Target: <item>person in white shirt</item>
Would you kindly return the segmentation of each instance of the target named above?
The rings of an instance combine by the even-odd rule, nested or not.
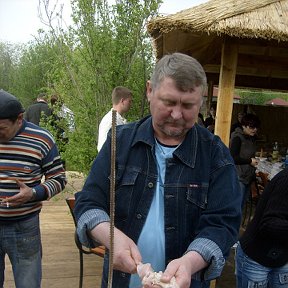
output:
[[[72,132],[75,130],[75,125],[74,114],[72,110],[70,109],[63,103],[60,110],[59,109],[58,115],[61,119],[62,118],[66,119],[68,126],[69,131]]]
[[[116,125],[120,125],[128,123],[127,122],[127,121],[123,116],[124,114],[128,112],[131,106],[132,100],[132,92],[128,88],[120,86],[118,86],[113,89],[112,94],[112,102],[113,106],[111,110],[103,117],[100,123],[98,131],[98,141],[97,148],[98,152],[100,151],[102,147],[106,140],[108,131],[111,129],[112,123],[112,110],[116,110]]]

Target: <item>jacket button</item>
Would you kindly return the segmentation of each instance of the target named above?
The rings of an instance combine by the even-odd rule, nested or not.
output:
[[[121,275],[122,278],[125,278],[126,276],[126,274],[122,272]]]
[[[153,188],[154,184],[151,182],[149,182],[148,185],[149,188]]]
[[[138,219],[142,219],[142,215],[141,214],[137,214],[136,217]]]

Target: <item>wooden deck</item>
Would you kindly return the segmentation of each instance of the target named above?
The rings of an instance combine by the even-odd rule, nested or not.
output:
[[[60,194],[49,201],[43,202],[43,208],[40,214],[41,224],[41,229],[43,252],[43,258],[42,262],[43,266],[42,288],[79,288],[79,254],[74,242],[74,233],[75,229],[72,217],[66,204],[65,199],[73,194],[73,191],[77,191],[82,184],[81,181],[70,179],[68,188],[66,190],[71,191]],[[102,258],[95,255],[84,255],[84,273],[83,288],[100,288],[102,269]],[[234,270],[234,265],[233,254],[228,260],[221,278],[217,282],[216,288],[231,288],[235,287]],[[6,258],[6,267],[4,288],[15,288],[10,262]]]
[[[42,288],[79,288],[79,254],[74,242],[74,233],[75,229],[72,217],[64,199],[72,194],[62,193],[62,194],[48,201],[43,202],[43,208],[40,214],[41,224],[41,231],[43,251],[43,261],[42,259],[43,269]],[[84,273],[83,288],[100,287],[102,270],[102,258],[95,255],[84,255]],[[4,288],[15,288],[10,262],[6,259],[5,283]]]

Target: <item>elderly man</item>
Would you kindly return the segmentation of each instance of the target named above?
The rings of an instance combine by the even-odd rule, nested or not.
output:
[[[187,288],[209,287],[209,281],[220,275],[230,248],[237,240],[241,216],[240,206],[241,200],[236,170],[228,149],[218,137],[196,123],[206,87],[206,75],[201,65],[192,57],[179,53],[163,56],[156,65],[152,78],[147,83],[147,96],[150,106],[151,115],[139,121],[117,127],[117,140],[115,208],[115,221],[114,270],[113,287],[142,287],[139,277],[135,274],[141,263],[151,263],[155,271],[164,271],[160,281],[176,283],[173,287]],[[110,150],[111,138],[110,135],[95,160],[82,191],[76,194],[76,202],[75,213],[78,220],[78,233],[82,243],[88,246],[98,242],[109,248],[109,224]],[[102,286],[107,287],[108,258],[105,257]],[[145,287],[152,288],[155,281],[145,282]]]
[[[42,254],[39,221],[39,214],[42,206],[41,201],[49,199],[64,189],[66,182],[65,172],[54,140],[49,132],[23,119],[23,115],[24,109],[16,97],[0,89],[0,201],[0,231],[1,235],[0,248],[0,288],[4,283],[5,255],[8,255],[12,265],[15,283],[16,287],[27,288],[37,288],[41,287],[41,258]],[[45,179],[41,181],[43,175]]]

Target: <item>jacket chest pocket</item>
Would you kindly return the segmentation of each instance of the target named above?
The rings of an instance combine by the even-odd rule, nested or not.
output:
[[[187,190],[187,202],[195,205],[202,209],[205,209],[207,205],[207,201],[208,185],[199,184],[193,183],[192,183],[188,185]]]
[[[139,172],[134,170],[129,170],[131,171],[125,171],[120,179],[118,178],[116,187],[115,196],[115,212],[117,216],[119,221],[124,221],[128,218],[129,212],[133,203],[133,192],[135,191],[136,183],[137,177],[138,179]]]

